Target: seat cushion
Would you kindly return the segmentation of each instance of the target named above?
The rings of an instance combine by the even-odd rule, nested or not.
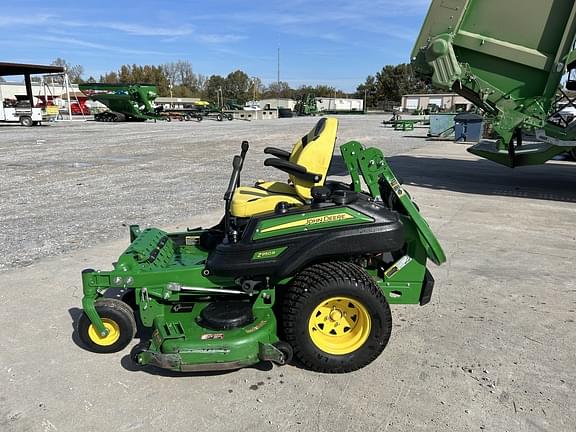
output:
[[[298,195],[294,187],[288,183],[269,181],[271,182],[261,181],[257,181],[255,187],[259,189],[264,189],[270,192],[278,194],[289,195]]]
[[[274,210],[277,204],[281,202],[287,202],[288,204],[303,205],[303,202],[295,195],[282,194],[270,191],[263,187],[238,187],[234,193],[231,204],[231,215],[238,217],[250,217],[253,215]]]

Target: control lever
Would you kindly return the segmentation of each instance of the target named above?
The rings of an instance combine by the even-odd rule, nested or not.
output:
[[[236,187],[238,187],[240,183],[240,175],[246,154],[249,148],[249,145],[247,141],[242,141],[241,154],[234,156],[233,163],[233,168],[228,187],[224,195],[225,205],[225,215],[224,219],[225,229],[225,234],[230,242],[237,242],[237,232],[231,228],[231,215],[230,213],[231,203]]]
[[[241,145],[241,156],[240,154],[241,159],[240,172],[243,168],[243,164],[244,164],[245,157],[249,149],[249,145],[248,141],[243,141]],[[237,186],[240,186],[240,176],[239,174],[237,181]]]

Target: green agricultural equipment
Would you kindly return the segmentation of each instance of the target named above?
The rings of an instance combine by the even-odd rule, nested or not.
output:
[[[298,116],[317,116],[320,112],[318,108],[316,99],[315,95],[307,93],[301,96],[297,101],[294,110]]]
[[[154,101],[157,96],[157,90],[156,86],[147,84],[117,84],[95,83],[79,84],[79,89],[92,100],[97,101],[105,105],[109,110],[95,115],[95,120],[108,122],[127,121],[145,121],[151,119],[162,119],[161,112],[162,110],[154,106]]]
[[[241,154],[234,157],[232,175],[225,195],[225,213],[221,222],[210,229],[199,228],[170,233],[154,228],[129,227],[131,243],[109,271],[84,270],[82,274],[84,311],[77,325],[79,338],[89,350],[100,353],[116,352],[126,347],[135,335],[137,321],[152,330],[151,336],[132,349],[131,356],[137,363],[177,371],[205,371],[235,369],[266,361],[287,364],[294,354],[308,369],[331,373],[349,372],[367,365],[383,351],[391,335],[392,321],[389,304],[428,304],[435,282],[426,265],[428,259],[439,265],[446,261],[442,249],[408,193],[402,187],[378,148],[366,148],[354,141],[342,145],[340,149],[351,178],[351,184],[326,179],[336,140],[337,119],[324,118],[289,151],[267,147],[264,152],[272,157],[265,160],[264,165],[277,168],[290,176],[290,182],[259,182],[252,187],[240,186],[240,175],[249,146],[243,141]],[[362,180],[369,190],[362,191]],[[126,292],[120,301],[118,292]]]
[[[225,119],[232,121],[234,118],[233,114],[225,112],[225,108],[210,102],[201,100],[194,103],[194,112],[198,121],[200,121],[204,118],[212,118],[218,121],[222,121]]]
[[[511,167],[544,163],[551,158],[576,146],[576,123],[551,121],[558,113],[558,101],[565,100],[574,108],[574,101],[566,91],[576,89],[576,81],[572,80],[572,71],[576,66],[576,52],[574,48],[576,29],[576,2],[572,0],[541,0],[537,1],[513,0],[433,0],[412,54],[412,64],[417,73],[437,88],[453,91],[465,97],[485,112],[499,138],[496,143],[483,142],[468,149],[471,153]],[[522,144],[522,129],[535,132],[540,143]],[[562,78],[567,75],[566,89],[562,88]]]
[[[418,120],[397,120],[394,125],[394,130],[397,131],[412,131],[415,129],[415,125],[420,121]]]

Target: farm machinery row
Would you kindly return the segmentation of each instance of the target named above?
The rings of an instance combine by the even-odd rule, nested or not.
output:
[[[218,121],[229,120],[234,120],[233,114],[209,102],[203,101],[196,101],[179,108],[159,106],[154,103],[158,96],[156,85],[146,84],[118,84],[96,83],[86,83],[79,86],[80,90],[90,99],[106,106],[108,110],[95,114],[94,120],[104,122],[110,122],[158,120],[170,121],[174,119],[182,121],[201,121],[206,118],[211,118]]]

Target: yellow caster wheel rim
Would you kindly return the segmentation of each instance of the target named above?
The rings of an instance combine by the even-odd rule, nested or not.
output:
[[[118,324],[114,321],[110,319],[106,318],[102,319],[104,326],[108,331],[107,335],[103,337],[98,333],[95,327],[91,324],[88,329],[88,335],[91,341],[98,345],[103,346],[109,346],[117,342],[120,337],[120,328]]]
[[[329,354],[338,355],[345,355],[354,352],[362,347],[370,335],[371,327],[371,318],[367,310],[360,301],[347,297],[333,297],[323,301],[313,310],[309,320],[309,336],[317,348]]]

